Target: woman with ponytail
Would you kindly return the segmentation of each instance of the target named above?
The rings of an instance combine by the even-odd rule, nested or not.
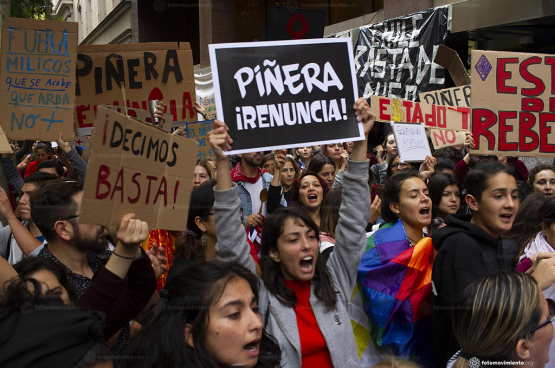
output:
[[[552,300],[546,301],[534,278],[526,273],[502,271],[475,280],[465,288],[453,306],[453,327],[454,335],[460,346],[460,350],[451,359],[447,367],[461,368],[496,365],[501,366],[520,366],[525,364],[537,368],[543,368],[550,360],[549,349],[554,335],[553,318],[554,309]]]

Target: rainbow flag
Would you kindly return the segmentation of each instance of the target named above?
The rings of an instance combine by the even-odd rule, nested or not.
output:
[[[410,248],[402,221],[385,225],[368,238],[367,247],[358,269],[357,282],[362,298],[363,309],[368,317],[368,328],[372,340],[378,352],[382,352],[406,359],[413,360],[424,366],[434,366],[432,335],[432,296],[431,277],[432,269],[430,261],[433,249],[431,238],[426,237]]]

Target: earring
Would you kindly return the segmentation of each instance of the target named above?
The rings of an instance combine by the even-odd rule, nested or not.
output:
[[[206,247],[206,233],[203,233],[201,239],[201,243],[202,247]]]

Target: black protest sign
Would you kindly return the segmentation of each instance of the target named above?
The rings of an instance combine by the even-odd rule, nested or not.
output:
[[[359,95],[367,99],[372,95],[376,95],[415,101],[420,92],[444,88],[444,68],[433,62],[440,44],[443,44],[448,32],[448,7],[439,7],[411,14],[406,16],[385,21],[360,28],[359,34],[355,48],[355,66],[358,79]]]
[[[352,47],[349,39],[317,39],[307,40],[209,45],[218,117],[227,123],[233,141],[232,150],[227,154],[233,154],[327,143],[365,139],[362,127],[357,121],[352,108],[357,96],[357,86],[354,76]]]

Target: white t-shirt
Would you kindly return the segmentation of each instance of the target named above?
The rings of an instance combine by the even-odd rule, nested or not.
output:
[[[249,193],[251,198],[251,203],[252,207],[251,212],[253,214],[258,214],[261,204],[260,197],[260,193],[263,189],[262,180],[261,176],[258,181],[253,184],[245,181],[244,184],[246,189]],[[266,203],[264,201],[261,214],[267,218]]]

